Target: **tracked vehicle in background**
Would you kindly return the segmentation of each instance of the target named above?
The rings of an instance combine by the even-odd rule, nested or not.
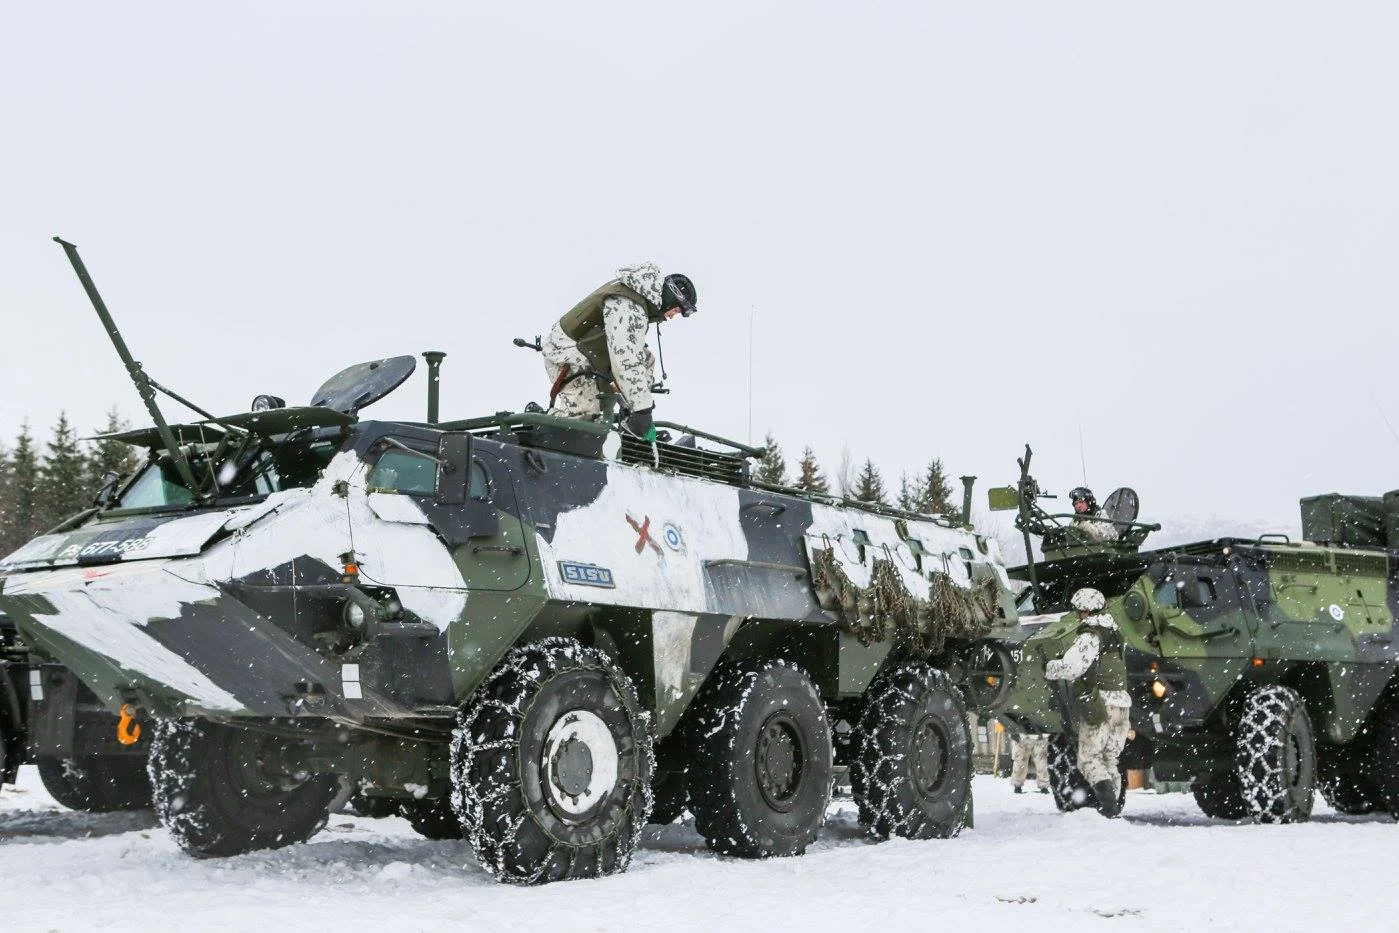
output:
[[[1135,522],[1135,509],[1102,517],[1123,529],[1117,540],[1090,543],[1072,533],[1073,516],[1051,516],[1039,506],[1041,491],[1030,475],[1028,448],[1019,486],[991,490],[992,507],[1018,509],[1017,528],[1042,539],[1044,561],[1011,570],[1011,575],[1032,584],[1024,599],[1039,613],[1066,611],[1071,594],[1082,585],[1101,589],[1125,637],[1138,758],[1164,781],[1189,781],[1201,809],[1210,816],[1284,823],[1308,818],[1316,789],[1344,814],[1383,812],[1399,817],[1399,559],[1399,542],[1382,539],[1384,524],[1372,514],[1356,520],[1355,496],[1302,499],[1305,541],[1293,542],[1280,535],[1251,540],[1217,539],[1152,551],[1139,550],[1152,527]],[[997,660],[1005,665],[1006,689],[995,701],[1000,719],[1027,731],[1064,733],[1063,708],[1043,676],[1043,661],[1060,653],[1074,637],[1075,622],[1053,620]],[[1052,756],[1055,796],[1063,808],[1075,805],[1075,776],[1067,736],[1059,737]],[[1373,512],[1382,500],[1359,500]]]
[[[0,562],[0,604],[38,652],[69,667],[110,710],[133,709],[154,732],[151,766],[158,814],[182,846],[197,856],[219,856],[302,841],[316,831],[341,780],[366,797],[396,799],[426,836],[468,836],[481,863],[507,881],[540,882],[623,870],[648,819],[673,819],[685,805],[713,849],[745,858],[799,854],[818,836],[837,758],[847,764],[862,819],[875,835],[926,838],[954,836],[969,816],[972,751],[959,679],[974,678],[995,639],[1015,628],[1015,606],[996,546],[955,519],[920,516],[755,483],[747,461],[761,452],[684,426],[662,424],[672,439],[646,443],[606,425],[525,412],[454,421],[437,420],[435,356],[427,420],[415,423],[361,420],[358,412],[401,384],[415,368],[412,356],[351,366],[298,408],[264,395],[254,411],[169,425],[154,402],[155,385],[131,357],[72,246],[64,246],[148,405],[155,427],[119,435],[148,453],[147,465],[97,512],[32,542]]]

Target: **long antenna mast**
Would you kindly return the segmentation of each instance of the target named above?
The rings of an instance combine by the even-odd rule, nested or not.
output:
[[[54,240],[63,248],[78,277],[125,366],[155,424],[162,441],[171,455],[172,461],[182,480],[196,496],[200,495],[201,486],[195,479],[191,468],[156,402],[154,384],[145,373],[140,363],[134,359],[113,320],[74,245],[55,236]]]
[[[754,349],[754,333],[756,313],[756,306],[750,306],[750,321],[748,367],[748,431],[747,440],[750,447],[753,442],[753,371]]]

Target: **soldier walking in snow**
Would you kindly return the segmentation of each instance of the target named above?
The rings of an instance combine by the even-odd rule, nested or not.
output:
[[[1026,735],[1012,736],[1012,780],[1014,794],[1023,793],[1023,787],[1027,778],[1030,761],[1033,757],[1037,787],[1040,793],[1049,793],[1048,735]]]
[[[1047,662],[1044,673],[1048,679],[1072,681],[1078,746],[1077,768],[1092,788],[1100,810],[1105,816],[1113,817],[1119,814],[1120,776],[1117,764],[1130,730],[1130,696],[1128,692],[1123,640],[1118,626],[1112,616],[1104,612],[1107,600],[1099,590],[1083,587],[1072,596],[1071,604],[1078,617],[1077,637],[1061,657]]]
[[[697,310],[696,291],[690,279],[680,273],[663,276],[653,263],[619,269],[618,277],[590,293],[555,324],[541,344],[547,373],[552,383],[549,414],[592,420],[602,415],[598,392],[613,384],[629,414],[626,424],[629,431],[648,440],[654,440],[652,391],[655,360],[646,343],[649,325],[673,319],[677,314],[688,317]]]

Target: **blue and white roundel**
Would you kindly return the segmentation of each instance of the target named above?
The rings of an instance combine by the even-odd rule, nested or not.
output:
[[[679,552],[683,546],[683,538],[680,531],[677,526],[671,523],[666,523],[663,528],[662,536],[665,543],[672,551]]]

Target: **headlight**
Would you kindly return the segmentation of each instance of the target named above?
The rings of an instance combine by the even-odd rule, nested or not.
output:
[[[346,626],[351,632],[359,632],[363,630],[367,619],[367,614],[364,608],[353,600],[347,600],[343,612],[343,619]]]
[[[265,394],[259,394],[253,399],[250,410],[256,412],[266,411],[283,408],[286,406],[285,400],[276,396]]]
[[[1158,699],[1163,699],[1169,691],[1168,685],[1164,682],[1160,680],[1153,680],[1151,687],[1151,691],[1154,697]]]
[[[1123,608],[1128,619],[1134,622],[1140,622],[1146,617],[1147,611],[1146,601],[1140,592],[1134,590],[1127,593],[1123,600]]]

